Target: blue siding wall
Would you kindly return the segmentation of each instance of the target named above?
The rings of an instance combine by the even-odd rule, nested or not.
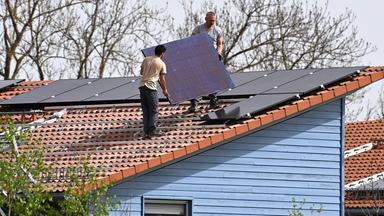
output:
[[[341,145],[342,107],[344,103],[341,100],[322,106],[293,118],[205,152],[123,183],[114,186],[110,192],[120,200],[122,204],[112,215],[121,215],[142,216],[142,201],[143,197],[192,200],[193,206],[193,215],[197,216],[256,215],[288,215],[288,210],[292,209],[293,204],[292,199],[299,201],[305,200],[304,208],[306,215],[311,215],[310,211],[311,206],[318,209],[322,206],[323,211],[320,215],[332,216],[341,214],[342,174],[341,154],[342,150]],[[319,215],[315,211],[312,215]]]

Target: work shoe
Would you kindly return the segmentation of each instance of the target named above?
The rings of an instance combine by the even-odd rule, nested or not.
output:
[[[151,137],[157,137],[165,135],[165,132],[161,130],[156,130],[152,132],[148,135]]]
[[[217,99],[215,100],[210,100],[209,107],[211,109],[215,109],[220,107]]]
[[[196,107],[194,106],[190,106],[188,109],[188,113],[192,113],[196,112]]]
[[[148,140],[152,138],[151,137],[150,134],[144,134],[143,138],[144,140]]]

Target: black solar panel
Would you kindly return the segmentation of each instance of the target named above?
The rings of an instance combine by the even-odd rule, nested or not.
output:
[[[56,97],[57,95],[62,94],[66,92],[87,84],[88,82],[92,82],[96,80],[97,79],[81,79],[77,80],[73,79],[62,79],[64,80],[59,80],[49,84],[50,85],[40,87],[30,92],[16,96],[8,100],[1,102],[0,101],[0,105],[6,105],[29,104],[35,104],[47,99]]]
[[[16,80],[0,80],[0,89],[1,89],[11,86],[20,82],[24,81],[23,79],[20,79]]]
[[[123,83],[119,85],[116,85],[108,90],[103,92],[101,92],[97,95],[95,95],[92,97],[86,99],[85,101],[107,101],[112,99],[117,100],[138,99],[140,98],[137,96],[139,92],[138,88],[139,86],[139,82],[140,78],[136,77],[131,77],[129,78],[125,78],[125,82],[121,82]]]
[[[243,85],[246,83],[247,83],[267,75],[273,72],[274,71],[265,71],[261,72],[241,72],[233,73],[232,72],[231,77],[236,87]]]
[[[62,93],[53,98],[50,98],[40,102],[45,103],[54,103],[77,102],[86,100],[90,101],[94,98],[98,98],[98,95],[111,89],[115,87],[123,85],[131,82],[132,78],[122,77],[117,78],[108,78],[98,79],[73,89]],[[120,95],[115,95],[115,96],[108,98],[108,100],[113,100]],[[135,89],[136,93],[139,90]]]
[[[326,86],[331,83],[339,80],[354,73],[359,70],[362,70],[366,67],[352,67],[350,68],[342,68],[322,69],[317,71],[312,74],[309,74],[298,79],[294,80],[282,85],[268,91],[264,92],[265,94],[284,93],[296,93],[301,94],[312,91],[318,88],[322,85]]]
[[[253,97],[229,106],[205,116],[204,119],[234,119],[241,118],[249,114],[257,113],[276,105],[292,99],[296,95],[302,95],[310,92],[322,85],[327,85],[354,74],[359,70],[363,70],[367,67],[351,67],[347,68],[312,69],[304,70],[278,71],[255,72],[241,73],[232,74],[233,78],[237,85],[230,91],[224,92],[219,96],[242,97],[249,95],[254,95]],[[59,80],[48,85],[35,89],[30,92],[16,96],[8,100],[0,102],[0,105],[22,105],[29,104],[34,106],[38,104],[43,105],[70,104],[93,103],[120,102],[130,100],[139,100],[139,77],[128,77],[124,78],[85,79],[75,80]],[[200,73],[207,70],[201,68],[199,76],[194,75],[188,76],[183,72],[178,73],[182,64],[176,64],[176,67],[168,67],[168,71],[171,70],[176,78],[188,77],[173,86],[173,90],[178,89],[180,94],[173,94],[179,97],[189,97],[191,92],[194,94],[202,90],[206,91],[209,86],[214,86],[217,91],[225,82],[232,83],[232,80],[226,80],[226,75],[220,74],[218,76],[223,83],[218,84],[213,72],[208,72],[207,79]],[[0,81],[0,87],[5,87],[16,83],[23,80],[9,80],[4,81]],[[178,52],[182,52],[180,47],[173,52],[169,52],[171,56]],[[169,82],[175,82],[176,79],[170,79]],[[164,98],[160,90],[159,97]],[[172,51],[174,45],[167,49]],[[195,83],[203,83],[201,87]],[[190,46],[190,43],[182,44]],[[195,73],[192,69],[189,73]],[[194,58],[191,54],[190,58]]]
[[[168,73],[166,77],[167,85],[170,96],[169,97],[171,103],[174,104],[191,99],[234,87],[233,82],[223,63],[219,61],[218,55],[211,43],[207,34],[201,34],[164,44],[167,49],[164,60],[167,66],[167,71]],[[145,56],[149,56],[154,55],[154,47],[141,50]]]
[[[230,119],[237,119],[248,116],[276,105],[289,100],[295,98],[295,94],[274,94],[270,95],[257,95],[253,97],[231,105],[224,108],[207,114],[201,118],[205,120]]]
[[[203,117],[203,119],[236,119],[241,118],[249,114],[256,113],[291,99],[296,95],[300,95],[308,93],[322,86],[325,86],[357,73],[367,67],[360,67],[337,68],[296,70],[282,71],[264,72],[268,75],[261,75],[260,72],[252,73],[245,73],[233,74],[233,78],[238,85],[230,91],[224,92],[219,96],[237,96],[254,95],[253,97],[211,113]]]
[[[310,69],[308,70],[298,70],[282,71],[284,70],[269,72],[271,73],[266,73],[265,72],[266,76],[260,76],[260,73],[256,73],[257,78],[250,81],[237,86],[230,91],[225,92],[219,95],[225,96],[244,95],[250,95],[259,94],[272,89],[289,82],[296,79],[300,78],[316,71],[316,69]]]

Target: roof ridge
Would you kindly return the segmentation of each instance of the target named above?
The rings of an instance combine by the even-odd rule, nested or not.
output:
[[[380,180],[383,180],[384,178],[384,171],[367,177],[350,183],[346,185],[345,186],[345,190],[350,190],[357,189],[361,187],[363,187],[368,184],[372,184]],[[374,187],[374,185],[371,186]],[[374,189],[373,187],[372,189]]]
[[[351,149],[344,152],[344,159],[346,159],[352,156],[357,155],[361,153],[362,153],[366,152],[374,148],[375,144],[371,142],[372,143],[368,143]]]

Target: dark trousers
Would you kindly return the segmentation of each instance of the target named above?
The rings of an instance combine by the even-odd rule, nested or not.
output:
[[[143,86],[139,88],[140,91],[141,105],[143,113],[143,117],[144,133],[147,134],[153,133],[156,129],[156,123],[158,119],[158,107],[159,103],[158,94],[156,90],[152,90],[145,86]]]
[[[214,104],[217,100],[217,93],[212,93],[214,94],[209,94],[208,96],[210,100],[210,104]],[[192,99],[190,100],[191,106],[192,107],[196,107],[198,104],[199,100],[197,99]]]
[[[216,103],[218,99],[217,98],[217,93],[211,93],[213,94],[209,94],[208,97],[210,100],[210,104],[212,105]],[[196,108],[198,104],[199,100],[197,99],[191,99],[190,101],[191,107],[195,107]],[[222,61],[222,57],[219,53],[218,56],[218,57],[220,61]]]

